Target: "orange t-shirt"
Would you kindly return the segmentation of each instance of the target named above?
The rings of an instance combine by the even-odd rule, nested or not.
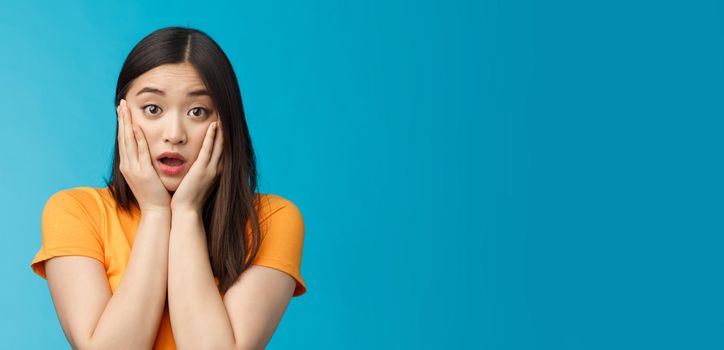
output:
[[[116,211],[116,203],[108,188],[78,187],[60,191],[51,196],[46,203],[42,215],[42,244],[31,264],[32,271],[46,279],[44,261],[56,256],[79,255],[94,258],[104,264],[111,291],[115,292],[127,265],[136,231],[140,220],[140,210],[133,206],[130,214],[120,210]],[[304,225],[300,211],[292,202],[280,196],[272,194],[260,194],[262,203],[258,216],[262,230],[262,243],[253,264],[270,267],[285,272],[297,281],[293,296],[300,296],[306,292],[306,285],[300,273],[304,234]],[[166,304],[153,349],[175,349],[168,308]],[[217,287],[220,280],[215,278]]]

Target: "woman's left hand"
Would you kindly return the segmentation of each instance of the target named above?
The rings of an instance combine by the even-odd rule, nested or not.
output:
[[[211,187],[221,170],[220,160],[223,149],[223,132],[220,131],[220,121],[216,121],[209,126],[200,151],[198,156],[172,196],[170,206],[172,210],[190,210],[200,212]]]

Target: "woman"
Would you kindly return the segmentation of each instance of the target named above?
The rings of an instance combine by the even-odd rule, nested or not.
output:
[[[46,279],[63,330],[73,349],[166,349],[185,348],[264,349],[292,298],[307,292],[300,270],[305,225],[299,209],[290,201],[278,195],[257,193],[255,160],[235,73],[228,59],[216,42],[200,30],[172,26],[153,32],[139,42],[128,55],[119,75],[115,99],[118,126],[112,174],[106,188],[78,187],[59,191],[48,199],[42,216],[42,245],[31,265],[34,272]]]

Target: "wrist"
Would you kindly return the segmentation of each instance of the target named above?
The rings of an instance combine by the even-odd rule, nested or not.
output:
[[[171,209],[167,207],[154,207],[152,208],[141,208],[141,214],[144,215],[156,216],[169,215],[171,214]]]
[[[190,207],[175,207],[170,209],[171,214],[172,218],[176,219],[189,218],[201,218],[201,212],[198,208]]]

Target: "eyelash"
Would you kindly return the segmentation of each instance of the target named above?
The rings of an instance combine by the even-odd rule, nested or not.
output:
[[[202,116],[195,116],[193,117],[201,118],[210,114],[210,111],[207,109],[203,107],[195,107],[190,110],[200,109],[199,110],[204,110],[204,115]],[[160,109],[160,107],[154,104],[148,104],[144,106],[143,105],[142,109],[145,113],[147,107],[153,106],[159,109]],[[152,113],[151,113],[151,115],[156,115]]]

